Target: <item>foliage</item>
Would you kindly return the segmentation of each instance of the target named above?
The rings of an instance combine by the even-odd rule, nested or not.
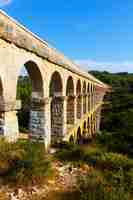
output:
[[[31,82],[28,76],[20,76],[18,80],[17,91],[17,99],[21,100],[21,104],[22,104],[21,110],[18,111],[18,119],[20,131],[22,131],[26,133],[29,127],[28,128],[29,123],[29,119],[30,103],[31,93],[32,89],[31,86]]]
[[[12,144],[7,142],[3,139],[0,142],[0,172],[1,178],[4,182],[6,181],[9,183],[20,184],[24,185],[29,184],[41,184],[41,182],[45,181],[45,179],[51,172],[50,162],[46,156],[43,144],[39,144],[28,142],[23,141]]]
[[[121,152],[129,155],[132,156],[133,152],[133,120],[132,122],[133,116],[133,74],[129,74],[125,72],[121,73],[113,74],[108,72],[104,72],[92,71],[90,72],[102,81],[108,84],[112,87],[112,91],[105,96],[105,100],[106,102],[103,108],[102,112],[101,131],[102,129],[103,137],[102,135],[98,138],[99,142],[103,142],[101,143],[107,146],[108,151],[112,151],[121,153]]]
[[[58,149],[58,151],[56,153],[56,158],[57,158],[63,161],[78,161],[80,160],[81,162],[83,155],[83,151],[78,145],[74,145],[67,143],[66,142],[64,146],[63,144],[63,148]],[[62,143],[58,146],[62,147]]]
[[[127,191],[126,190],[124,180],[123,173],[120,169],[119,172],[117,174],[110,176],[110,181],[108,181],[106,177],[99,171],[94,169],[95,168],[91,168],[91,169],[87,175],[88,176],[81,176],[77,177],[78,181],[77,184],[78,184],[78,188],[80,192],[81,196],[80,200],[122,200],[120,199],[127,200],[127,199],[130,200],[131,198],[131,194]]]

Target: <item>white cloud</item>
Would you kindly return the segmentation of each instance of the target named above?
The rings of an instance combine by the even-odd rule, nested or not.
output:
[[[115,73],[116,72],[126,72],[133,73],[133,61],[129,61],[115,62],[99,62],[92,60],[88,59],[84,60],[80,59],[82,60],[75,60],[75,61],[79,66],[87,71],[89,70],[93,70],[106,71]]]
[[[3,7],[11,3],[13,1],[11,0],[0,0],[0,7]]]

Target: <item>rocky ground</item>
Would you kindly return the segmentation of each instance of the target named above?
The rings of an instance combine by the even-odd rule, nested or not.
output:
[[[73,198],[67,196],[71,194],[71,192],[74,196],[74,192],[76,188],[76,177],[85,175],[90,169],[87,165],[77,166],[78,167],[72,166],[74,165],[70,163],[64,164],[58,160],[54,160],[53,162],[52,160],[52,166],[54,173],[53,177],[46,181],[48,182],[42,186],[41,187],[37,186],[26,188],[9,188],[9,186],[2,186],[0,189],[0,200],[58,200],[62,199],[66,200],[70,199],[74,199],[77,197]]]

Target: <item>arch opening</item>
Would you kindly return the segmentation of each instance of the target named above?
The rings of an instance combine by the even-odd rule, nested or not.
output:
[[[77,119],[80,119],[81,117],[82,101],[81,97],[82,99],[81,94],[81,82],[79,79],[77,82],[76,88],[77,102]]]
[[[63,115],[64,111],[63,104],[63,100],[62,96],[63,88],[62,80],[60,74],[58,72],[54,72],[52,75],[50,83],[50,85],[49,90],[50,88],[49,94],[52,99],[51,102],[51,106],[50,110],[51,114],[51,138],[52,142],[53,142],[61,138],[63,133]]]
[[[67,116],[67,124],[70,125],[68,124],[73,125],[74,123],[74,85],[72,77],[70,76],[67,81],[66,91],[67,101],[67,114],[66,112]]]
[[[42,102],[43,94],[44,96],[43,83],[43,79],[38,65],[33,61],[29,61],[24,64],[24,65],[18,78],[17,87],[17,99],[21,100],[21,108],[18,112],[19,131],[23,133],[24,132],[29,133],[29,137],[36,138],[42,140],[44,137],[44,107]]]
[[[63,88],[62,90],[63,87],[62,80],[60,75],[59,72],[57,72],[57,71],[53,73],[52,76],[50,83],[50,97],[58,97],[62,96],[62,92]]]
[[[77,144],[82,144],[82,137],[81,132],[81,128],[79,126],[77,133]]]
[[[72,144],[74,144],[74,138],[72,134],[69,139],[69,142]]]

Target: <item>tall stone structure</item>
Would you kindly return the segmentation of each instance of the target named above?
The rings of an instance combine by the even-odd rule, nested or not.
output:
[[[0,135],[5,136],[10,141],[16,141],[19,135],[18,126],[17,112],[20,108],[21,103],[16,98],[17,83],[22,65],[26,68],[30,77],[32,86],[29,132],[29,138],[32,140],[37,140],[45,143],[46,148],[48,148],[52,141],[59,140],[73,140],[74,142],[79,141],[79,138],[83,136],[90,137],[94,136],[99,129],[100,121],[100,112],[103,101],[103,98],[108,86],[89,74],[80,70],[76,65],[62,54],[52,47],[46,42],[42,40],[6,14],[2,11],[0,11]]]

